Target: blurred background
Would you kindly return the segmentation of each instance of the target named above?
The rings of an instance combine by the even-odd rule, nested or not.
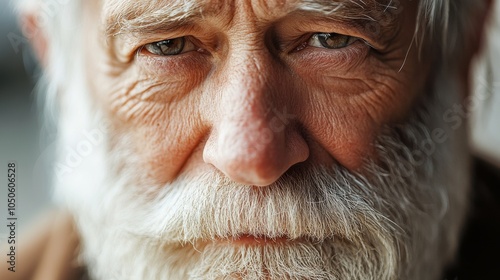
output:
[[[21,231],[39,213],[50,206],[50,169],[45,159],[50,158],[53,151],[54,136],[49,129],[44,129],[42,134],[39,133],[46,124],[39,111],[40,106],[35,102],[34,83],[38,76],[39,72],[26,41],[16,23],[16,19],[12,10],[8,5],[8,0],[0,0],[0,202],[0,220],[2,225],[6,218],[7,213],[6,200],[7,196],[6,181],[7,162],[12,161],[17,162],[17,211],[18,223]],[[476,69],[474,91],[478,94],[487,94],[488,98],[481,98],[477,106],[471,123],[473,134],[473,140],[472,147],[474,152],[500,168],[500,31],[498,20],[491,25],[495,26],[495,34],[489,36],[485,49],[486,57],[481,59]],[[0,226],[0,244],[4,244],[7,231],[5,226]],[[484,63],[493,59],[499,63]],[[496,14],[500,15],[498,8]],[[488,84],[494,87],[484,86]]]
[[[37,214],[49,206],[50,196],[50,171],[43,169],[39,160],[41,155],[49,152],[47,142],[40,139],[40,130],[44,124],[35,101],[34,88],[38,71],[26,40],[22,35],[13,11],[7,0],[0,0],[0,183],[0,219],[1,223],[0,232],[0,246],[4,247],[7,234],[7,227],[3,225],[7,220],[7,164],[11,161],[16,162],[17,187],[16,212],[18,219],[18,233],[29,224]],[[34,176],[35,171],[38,175]]]

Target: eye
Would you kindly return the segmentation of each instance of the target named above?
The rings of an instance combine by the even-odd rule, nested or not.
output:
[[[358,38],[346,35],[335,33],[316,33],[310,37],[308,43],[310,46],[322,48],[333,49],[337,49],[344,48],[348,46],[358,40]]]
[[[144,49],[148,52],[155,55],[162,56],[171,56],[180,54],[189,51],[195,50],[195,45],[184,37],[178,37],[180,38],[169,39],[151,43],[144,45]]]

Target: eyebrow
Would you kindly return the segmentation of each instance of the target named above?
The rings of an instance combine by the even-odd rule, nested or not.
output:
[[[105,17],[104,22],[106,26],[105,32],[107,36],[114,36],[120,34],[152,32],[162,29],[171,28],[185,24],[200,15],[200,12],[203,10],[200,1],[193,0],[181,1],[178,0],[162,1],[166,3],[160,7],[158,7],[160,1],[153,1],[149,0],[143,1],[119,1],[114,0],[107,1],[103,8]]]
[[[227,8],[228,3],[224,0],[169,0],[123,1],[111,0],[106,2],[104,7],[105,23],[106,27],[105,32],[107,36],[115,36],[121,34],[154,34],[160,31],[165,31],[192,24],[202,18],[220,14],[222,9]],[[400,1],[388,0],[300,0],[290,7],[290,12],[301,12],[314,14],[326,18],[344,21],[374,23],[381,27],[393,25],[398,17],[392,12],[400,8],[393,3]],[[159,2],[163,3],[160,7]]]

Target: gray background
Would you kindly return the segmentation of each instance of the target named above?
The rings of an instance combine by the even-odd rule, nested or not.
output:
[[[17,165],[17,207],[18,226],[21,231],[40,212],[47,208],[50,195],[49,188],[48,173],[37,168],[38,172],[34,174],[35,166],[45,148],[39,136],[40,128],[43,122],[37,111],[34,92],[34,82],[37,71],[32,57],[26,44],[20,45],[20,51],[16,52],[8,36],[21,36],[14,13],[7,0],[0,0],[0,247],[3,247],[7,229],[5,225],[7,213],[7,163],[14,160]]]

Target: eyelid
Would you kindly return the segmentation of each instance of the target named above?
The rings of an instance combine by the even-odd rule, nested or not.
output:
[[[307,42],[310,46],[321,48],[332,49],[332,50],[345,48],[357,41],[359,38],[352,36],[338,33],[315,33],[311,36],[310,36]],[[332,34],[334,34],[334,36],[338,36],[343,37],[347,41],[344,46],[335,47],[329,48],[322,45],[320,41],[320,35],[324,35],[325,34],[329,36]],[[313,44],[313,43],[318,43],[314,45]]]
[[[152,42],[146,43],[139,47],[136,51],[136,56],[141,55],[157,56],[159,57],[168,56],[172,56],[181,55],[188,52],[195,51],[199,49],[193,41],[196,41],[190,36],[178,36],[180,37],[171,38],[167,38]],[[168,55],[163,55],[155,54],[147,50],[147,46],[165,41],[172,40],[181,39],[183,38],[184,39],[184,43],[183,48],[180,53],[176,54]],[[143,52],[147,52],[146,54]]]
[[[384,49],[385,44],[382,40],[381,36],[385,34],[375,34],[367,29],[363,21],[352,21],[348,20],[344,21],[335,20],[327,17],[317,16],[313,16],[309,13],[305,13],[299,12],[292,15],[289,15],[278,23],[275,29],[275,33],[279,36],[279,40],[277,44],[280,50],[284,51],[286,53],[294,52],[302,43],[315,33],[336,33],[353,36],[359,38],[361,42],[365,43],[373,49],[378,50]]]
[[[334,32],[314,32],[316,33],[311,33],[301,36],[299,40],[300,44],[296,44],[286,53],[292,53],[301,51],[309,47],[322,49],[334,51],[340,51],[345,48],[347,48],[351,45],[359,41],[366,43],[364,39],[357,37],[343,34]],[[349,37],[349,41],[347,45],[345,47],[337,48],[327,48],[320,45],[316,46],[311,46],[310,43],[311,40],[316,37],[317,38],[319,34],[336,34]],[[371,47],[368,43],[367,46]]]

